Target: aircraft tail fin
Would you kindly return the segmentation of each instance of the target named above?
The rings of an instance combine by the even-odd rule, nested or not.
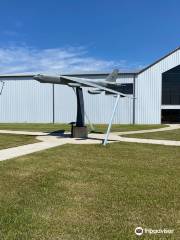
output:
[[[118,74],[119,70],[118,69],[114,69],[112,73],[108,75],[108,78],[107,76],[106,81],[111,82],[116,82],[117,77],[118,79]]]

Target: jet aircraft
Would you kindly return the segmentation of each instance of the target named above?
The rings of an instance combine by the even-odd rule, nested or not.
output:
[[[87,77],[83,77],[67,75],[48,75],[44,74],[30,75],[27,77],[32,77],[33,79],[38,81],[41,83],[48,83],[55,84],[66,85],[74,89],[77,99],[77,108],[76,125],[75,127],[80,129],[85,128],[85,124],[84,115],[85,117],[84,104],[83,92],[82,88],[88,88],[88,93],[91,94],[100,94],[104,92],[107,95],[112,95],[116,96],[116,99],[112,114],[105,138],[103,142],[104,145],[106,145],[108,138],[113,119],[117,106],[120,97],[125,97],[132,98],[131,94],[133,89],[127,91],[128,87],[128,83],[126,84],[122,84],[117,82],[118,74],[119,71],[116,69],[110,74],[109,74],[105,80],[95,79],[91,79]],[[25,76],[15,75],[3,75],[5,76],[0,76],[1,79],[23,79],[24,77]],[[2,83],[2,88],[0,92],[1,95],[4,85],[4,80]]]

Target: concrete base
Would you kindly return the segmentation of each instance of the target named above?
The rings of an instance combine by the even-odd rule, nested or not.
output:
[[[73,138],[87,138],[88,136],[88,130],[86,126],[82,127],[73,126],[72,129],[72,133],[71,134]]]

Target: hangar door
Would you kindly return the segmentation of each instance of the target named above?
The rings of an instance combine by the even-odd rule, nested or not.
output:
[[[162,74],[162,98],[161,117],[162,123],[180,123],[180,65],[167,71]]]

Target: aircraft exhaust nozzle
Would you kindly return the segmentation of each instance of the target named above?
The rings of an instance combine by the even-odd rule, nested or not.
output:
[[[32,78],[35,80],[39,81],[41,83],[51,83],[54,84],[52,83],[57,84],[55,83],[60,84],[61,82],[60,77],[56,76],[51,76],[39,74],[37,75],[36,75]]]

